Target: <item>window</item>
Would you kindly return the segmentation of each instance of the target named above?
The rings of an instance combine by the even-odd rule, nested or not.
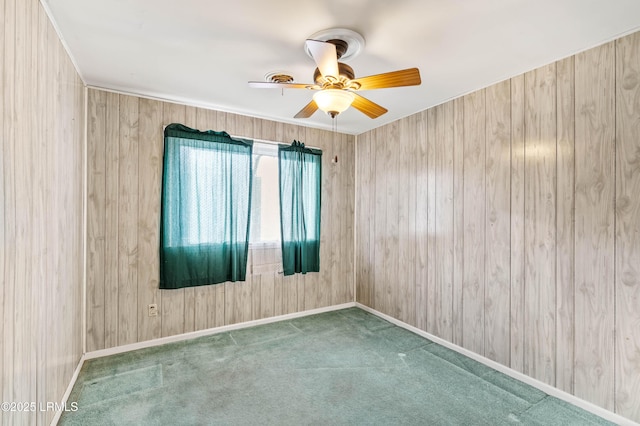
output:
[[[173,123],[165,129],[161,210],[160,255],[160,289],[170,289],[245,280],[249,244],[270,248],[281,248],[284,275],[319,271],[321,151],[304,147],[302,143],[295,141],[291,146],[259,143],[242,139],[234,139],[224,132],[200,131]]]
[[[165,130],[160,245],[160,288],[168,289],[245,280],[248,249],[249,219],[252,184],[252,141],[234,139],[224,132],[202,132],[177,124],[171,124]]]
[[[251,214],[250,242],[252,246],[267,246],[280,247],[280,218],[278,178],[278,146],[273,144],[254,142],[253,151],[253,180]]]

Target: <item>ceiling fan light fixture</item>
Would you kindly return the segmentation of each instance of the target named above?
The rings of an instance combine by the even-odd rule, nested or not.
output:
[[[320,109],[333,117],[345,111],[351,105],[355,98],[355,95],[349,91],[337,89],[327,89],[316,92],[312,98]]]

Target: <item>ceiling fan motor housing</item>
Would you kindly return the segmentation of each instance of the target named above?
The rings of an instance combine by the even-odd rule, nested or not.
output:
[[[338,78],[337,84],[344,79],[351,80],[355,78],[354,70],[349,65],[339,62],[338,63],[339,76],[334,76]],[[313,78],[316,84],[322,86],[327,81],[322,75],[319,69],[317,67],[314,72]]]

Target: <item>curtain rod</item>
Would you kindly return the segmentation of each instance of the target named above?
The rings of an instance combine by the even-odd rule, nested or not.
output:
[[[273,144],[277,145],[284,144],[289,144],[291,143],[283,142],[279,142],[261,139],[241,136],[235,135],[229,135],[233,138],[244,139],[252,140],[255,142],[269,144]],[[313,149],[317,149],[321,150],[321,148],[317,147],[309,146],[305,144],[305,147]]]
[[[236,135],[230,135],[230,137],[240,139],[246,139],[251,140],[255,142],[270,144],[288,144],[285,142],[280,142],[262,139],[248,137]],[[309,148],[314,149],[322,150],[322,148],[313,146],[309,146],[305,144],[305,147]],[[163,127],[163,133],[165,129],[169,124],[164,124]]]

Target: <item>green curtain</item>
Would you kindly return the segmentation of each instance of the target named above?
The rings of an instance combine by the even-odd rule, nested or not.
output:
[[[161,214],[160,253],[160,289],[170,289],[245,280],[248,249],[252,179],[251,169],[253,141],[233,139],[227,133],[210,131],[203,132],[178,124],[171,124],[165,128]]]
[[[278,150],[279,168],[282,258],[284,275],[290,275],[297,273],[318,272],[320,268],[320,222],[321,200],[321,178],[322,150],[306,148],[303,143],[295,140],[291,146],[280,145]]]

